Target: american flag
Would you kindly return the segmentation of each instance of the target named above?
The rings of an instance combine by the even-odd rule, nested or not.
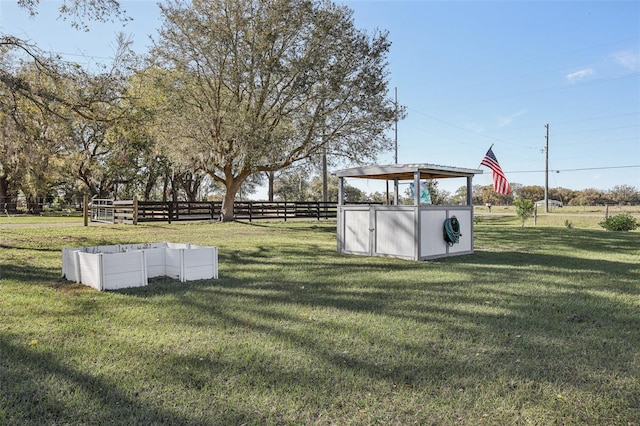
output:
[[[482,160],[481,164],[491,169],[493,173],[494,192],[502,194],[509,195],[510,191],[510,186],[501,168],[495,155],[490,147],[485,156]]]

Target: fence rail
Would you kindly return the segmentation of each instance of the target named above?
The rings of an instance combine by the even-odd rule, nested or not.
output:
[[[164,202],[128,200],[119,201],[99,199],[94,199],[88,204],[87,213],[93,222],[123,223],[134,224],[141,222],[163,222],[201,220],[220,220],[222,203],[218,201],[210,202]],[[322,219],[337,218],[337,204],[329,202],[277,202],[255,201],[240,201],[234,203],[234,217],[238,220],[282,219],[313,218],[318,220]]]

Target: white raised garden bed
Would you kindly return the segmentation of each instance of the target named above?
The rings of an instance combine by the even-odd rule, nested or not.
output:
[[[124,288],[146,286],[149,278],[164,276],[176,279],[182,282],[205,279],[218,279],[218,252],[217,247],[182,244],[164,242],[160,243],[100,246],[73,248],[63,248],[62,255],[62,274],[66,279],[87,285],[99,290],[114,290]]]

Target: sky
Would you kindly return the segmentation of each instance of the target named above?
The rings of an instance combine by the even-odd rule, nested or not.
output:
[[[397,130],[398,164],[425,163],[484,170],[474,178],[474,184],[487,185],[492,184],[491,171],[479,164],[491,146],[510,183],[545,186],[547,128],[548,124],[549,188],[592,189],[608,190],[618,185],[630,185],[640,190],[640,1],[448,1],[344,0],[335,2],[351,7],[356,27],[370,34],[378,30],[387,31],[392,44],[389,53],[389,95],[407,108],[407,118],[399,122]],[[107,62],[114,54],[117,33],[121,31],[133,37],[135,49],[141,53],[146,51],[161,22],[160,13],[155,1],[144,0],[120,2],[134,20],[123,27],[122,23],[91,23],[88,33],[73,29],[70,23],[57,19],[58,1],[43,0],[37,17],[32,18],[12,0],[0,0],[0,32],[32,40],[43,50],[57,52],[67,59],[86,66]],[[369,192],[384,190],[382,182],[354,179],[347,182]],[[467,181],[457,179],[440,180],[439,187],[452,193]],[[379,156],[376,164],[393,164],[395,154],[393,150]],[[263,188],[253,198],[266,198],[266,192]],[[395,130],[390,128],[390,136],[395,139]]]

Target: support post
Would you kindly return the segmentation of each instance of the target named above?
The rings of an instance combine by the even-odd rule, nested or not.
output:
[[[394,181],[394,205],[396,205],[396,207],[399,203],[399,193],[398,195],[399,189],[399,183],[398,178],[395,178]]]
[[[83,199],[83,215],[84,227],[88,226],[89,212],[88,194],[86,193],[85,192]]]
[[[473,188],[472,181],[473,177],[468,175],[467,180],[467,186],[466,203],[469,207],[473,205],[473,193],[472,195]]]
[[[133,199],[133,216],[132,221],[133,219],[133,225],[137,225],[138,221],[138,200],[137,196],[134,196]]]
[[[420,184],[420,172],[419,170],[414,172],[414,205],[416,206],[420,206],[420,191],[421,193]]]

